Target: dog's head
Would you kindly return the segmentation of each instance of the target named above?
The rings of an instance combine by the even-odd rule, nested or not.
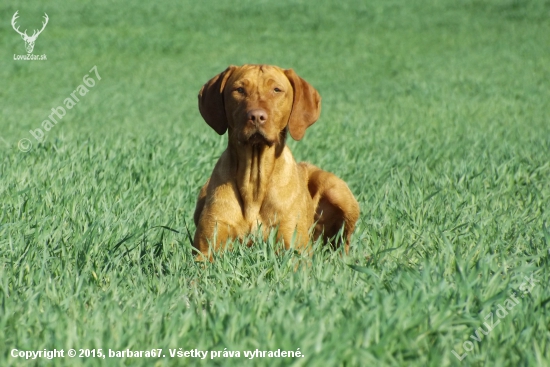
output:
[[[292,69],[285,70],[275,66],[263,65],[245,65],[240,67],[231,66],[213,78],[204,85],[199,93],[199,110],[204,119],[218,134],[222,135],[229,129],[231,135],[229,139],[236,139],[239,144],[262,144],[271,145],[283,142],[287,127],[294,140],[300,140],[305,135],[305,130],[320,117],[321,98],[317,91],[308,83],[297,75]]]

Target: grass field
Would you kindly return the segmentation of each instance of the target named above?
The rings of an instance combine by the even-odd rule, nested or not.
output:
[[[550,115],[550,0],[315,1],[162,1],[146,3],[116,1],[53,2],[0,3],[0,366],[198,365],[203,366],[550,366],[550,355]],[[193,261],[188,233],[195,233],[192,218],[196,196],[226,144],[199,116],[196,96],[203,83],[230,64],[265,63],[291,68],[317,88],[323,98],[323,115],[300,142],[289,142],[296,159],[309,161],[344,178],[360,202],[361,214],[348,256],[318,250],[310,262],[288,251],[275,256],[277,243],[257,241],[255,248],[238,248],[202,268]],[[34,55],[47,54],[47,61],[15,61],[13,54],[25,54],[24,44],[9,23],[17,9],[21,29],[39,28],[45,11],[51,20],[35,44]],[[87,74],[95,83],[39,143],[32,134],[76,90]],[[101,352],[162,349],[161,358],[79,358],[81,348]],[[64,350],[64,358],[27,360],[13,356],[13,351]],[[303,357],[245,358],[244,351],[299,351]],[[170,351],[216,351],[204,358],[170,357]],[[239,352],[240,357],[224,357],[223,351]],[[70,348],[77,350],[77,358],[66,357]]]

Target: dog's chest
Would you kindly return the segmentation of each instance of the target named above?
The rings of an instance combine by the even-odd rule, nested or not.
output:
[[[267,195],[262,202],[253,202],[245,204],[243,218],[250,232],[255,232],[260,229],[265,232],[271,228],[277,226],[284,217],[279,215],[280,209],[277,205],[270,200],[270,195]]]

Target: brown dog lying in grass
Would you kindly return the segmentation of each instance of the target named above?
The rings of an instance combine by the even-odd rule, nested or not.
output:
[[[231,66],[207,82],[199,93],[199,110],[205,121],[220,135],[228,131],[228,146],[219,159],[209,179],[200,191],[194,215],[194,221],[197,227],[194,239],[194,246],[200,253],[198,258],[211,258],[210,250],[216,251],[225,245],[228,239],[242,239],[248,234],[260,230],[266,239],[271,229],[277,228],[278,240],[282,240],[286,248],[293,246],[299,250],[305,249],[310,239],[310,231],[313,227],[312,239],[320,238],[337,246],[344,245],[347,254],[349,247],[349,241],[359,215],[359,205],[345,182],[333,174],[322,170],[308,163],[296,163],[285,142],[288,133],[296,140],[302,139],[306,129],[316,121],[320,114],[321,99],[317,91],[291,69],[286,70],[275,66],[263,65],[245,65],[241,67]],[[337,235],[343,228],[343,236],[338,239]]]

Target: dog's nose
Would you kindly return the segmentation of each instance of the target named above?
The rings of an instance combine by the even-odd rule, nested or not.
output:
[[[258,126],[256,125],[260,125],[264,124],[267,119],[267,113],[265,110],[261,109],[253,109],[247,112],[247,121],[252,124]]]

